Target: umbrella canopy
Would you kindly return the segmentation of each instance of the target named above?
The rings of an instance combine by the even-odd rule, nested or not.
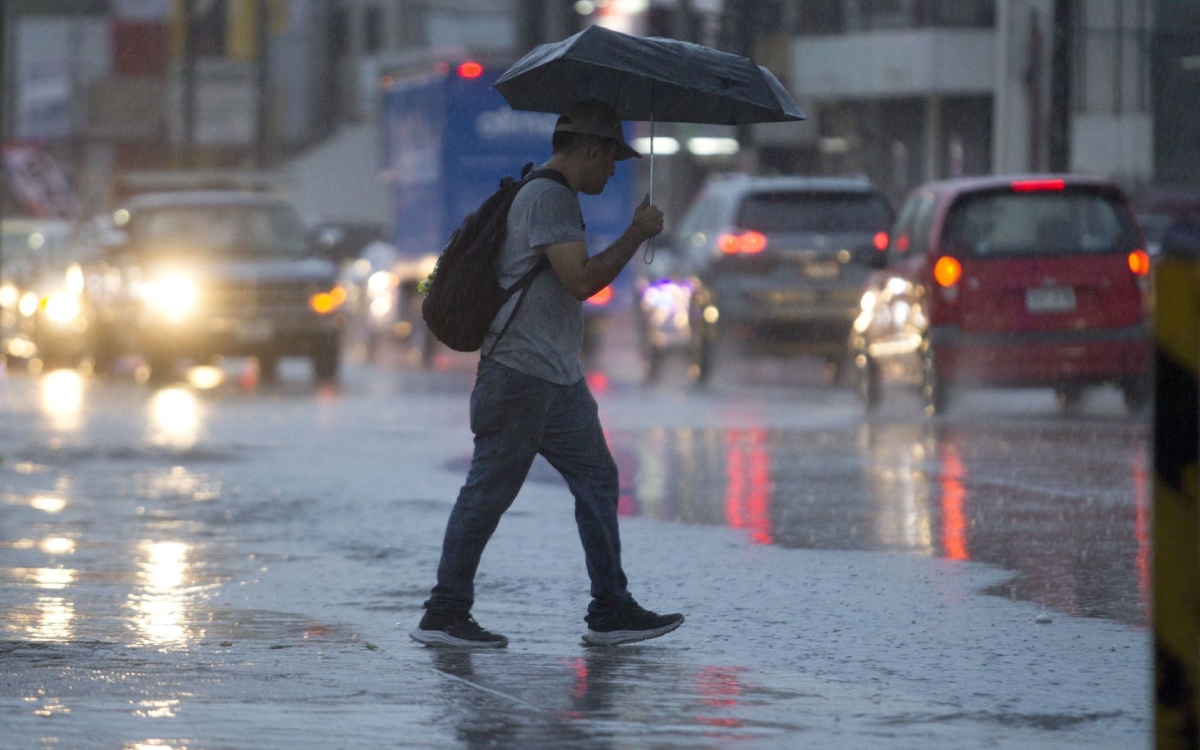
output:
[[[567,39],[537,47],[511,67],[494,86],[514,109],[556,113],[581,100],[596,99],[611,105],[622,120],[695,123],[729,125],[806,120],[797,103],[774,75],[748,58],[718,51],[701,45],[669,39],[636,37],[593,25]]]

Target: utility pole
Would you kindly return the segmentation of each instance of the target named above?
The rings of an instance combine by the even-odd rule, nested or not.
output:
[[[269,147],[270,126],[269,73],[269,17],[268,0],[256,0],[256,31],[257,65],[256,73],[257,103],[255,145],[255,164],[258,169],[264,169],[269,166],[270,156]]]
[[[1071,103],[1071,66],[1077,10],[1075,0],[1055,0],[1053,12],[1053,37],[1051,55],[1051,76],[1049,106],[1049,142],[1048,169],[1053,172],[1066,172],[1070,169],[1069,138]]]
[[[182,126],[182,146],[183,166],[188,169],[195,167],[194,139],[196,108],[196,51],[194,22],[195,0],[182,0],[183,48],[181,76],[182,100],[181,104]]]
[[[8,65],[9,51],[8,4],[7,0],[0,0],[0,84],[0,143],[0,158],[2,158],[2,147],[6,144],[8,131],[9,76]],[[0,220],[2,220],[6,210],[7,184],[7,172],[0,160]],[[3,289],[3,260],[4,254],[2,244],[0,244],[0,289]],[[0,304],[0,327],[5,314],[4,308]]]

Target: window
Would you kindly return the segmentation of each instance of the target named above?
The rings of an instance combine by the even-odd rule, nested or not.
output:
[[[758,193],[748,196],[741,205],[736,224],[738,228],[768,233],[872,233],[886,230],[892,218],[891,210],[885,198],[881,194],[850,192],[806,192],[791,192]]]
[[[948,218],[943,244],[951,251],[971,253],[978,256],[1022,255],[1071,252],[1096,253],[1124,251],[1136,243],[1136,232],[1121,205],[1111,196],[1089,191],[1014,193],[1005,191],[973,195],[961,200],[953,207]]]
[[[913,251],[923,252],[928,243],[936,200],[936,196],[930,191],[922,191],[911,196],[904,205],[892,231],[888,250],[890,263],[896,263],[908,258]]]
[[[300,256],[308,252],[307,238],[298,217],[292,209],[282,206],[177,206],[168,208],[144,209],[135,213],[130,230],[131,242],[141,250],[153,253],[181,253],[277,255]]]

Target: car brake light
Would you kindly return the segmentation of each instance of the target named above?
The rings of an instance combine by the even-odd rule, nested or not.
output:
[[[1022,180],[1011,182],[1011,189],[1016,192],[1058,191],[1065,190],[1065,181],[1061,179],[1042,179],[1040,180]]]
[[[607,304],[613,299],[613,291],[611,285],[603,288],[590,297],[587,300],[590,304],[602,306]]]
[[[882,231],[875,234],[873,240],[874,247],[881,252],[886,251],[889,243],[889,236],[887,232]]]
[[[717,243],[718,249],[724,254],[730,255],[739,254],[756,254],[765,250],[768,244],[768,238],[763,234],[756,231],[748,231],[739,235],[725,234],[719,236]]]
[[[1138,276],[1147,276],[1150,271],[1150,259],[1147,253],[1140,248],[1135,250],[1128,255],[1128,264],[1131,272]]]
[[[943,256],[936,261],[933,272],[936,282],[943,287],[951,287],[958,283],[962,274],[962,269],[961,264],[957,259],[947,256]]]
[[[755,254],[763,251],[767,245],[767,237],[761,233],[754,231],[749,231],[740,236],[741,246],[741,252],[748,254]]]
[[[458,68],[458,75],[465,79],[475,79],[482,75],[484,70],[482,65],[473,61],[469,61],[461,64]]]

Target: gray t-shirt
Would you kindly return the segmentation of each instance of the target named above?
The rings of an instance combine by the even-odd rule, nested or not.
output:
[[[525,293],[526,298],[512,324],[493,350],[494,339],[509,318],[522,293],[515,294],[498,313],[483,344],[482,351],[498,362],[521,372],[562,385],[572,385],[584,376],[580,359],[583,335],[583,304],[570,294],[551,267],[537,276]],[[544,245],[587,240],[579,199],[572,190],[550,179],[540,178],[532,181],[520,190],[512,203],[508,217],[506,240],[499,257],[499,284],[507,289],[544,257]]]

